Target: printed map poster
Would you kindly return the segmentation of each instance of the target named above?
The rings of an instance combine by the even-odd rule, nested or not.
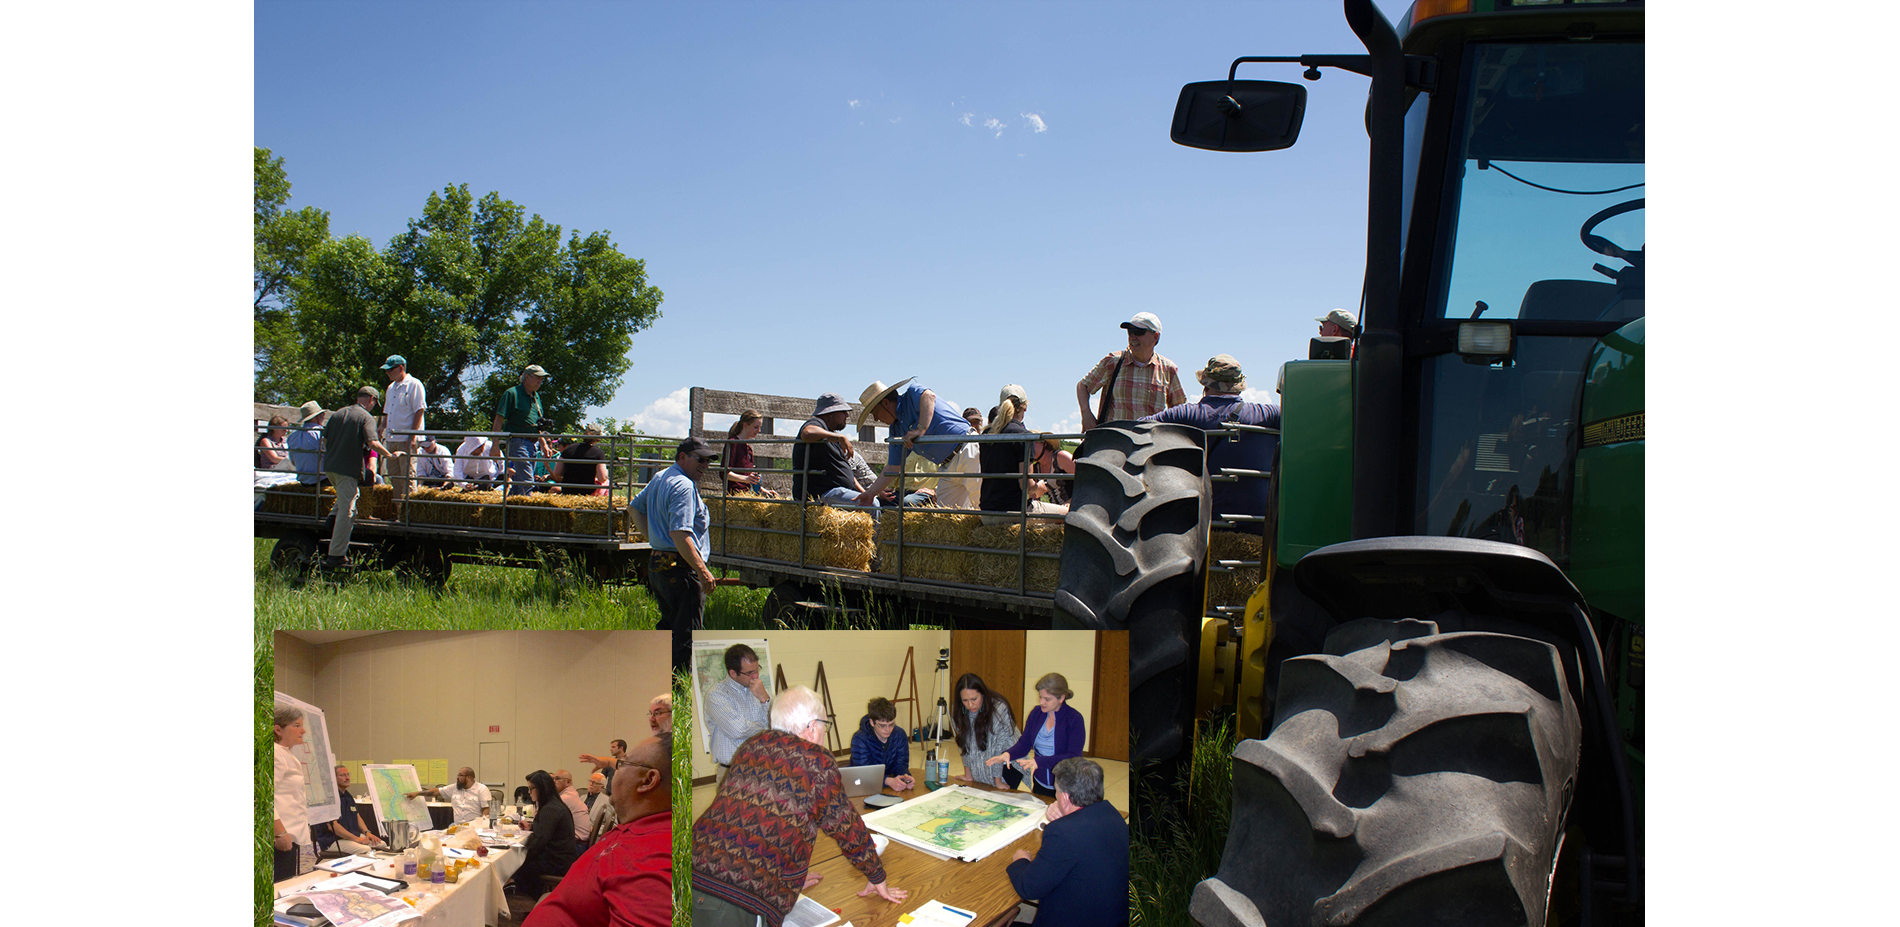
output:
[[[705,695],[712,687],[729,679],[724,663],[724,652],[733,645],[742,643],[751,647],[758,657],[762,683],[767,693],[776,694],[772,673],[773,668],[769,655],[769,643],[764,639],[728,639],[716,640],[693,640],[691,658],[694,707],[693,716],[702,741],[702,750],[710,754],[710,729],[706,724]]]
[[[421,831],[431,830],[435,825],[421,796],[412,799],[404,798],[409,793],[422,789],[414,765],[364,764],[363,771],[379,821],[408,820]]]
[[[274,707],[293,707],[303,711],[305,731],[304,744],[289,749],[304,765],[307,792],[308,824],[315,825],[337,820],[341,812],[334,770],[336,762],[328,736],[323,710],[280,692],[273,692]]]
[[[865,826],[894,840],[931,852],[968,861],[977,861],[1032,831],[1042,820],[1046,806],[1033,796],[1004,792],[989,792],[958,786],[938,790],[894,806],[863,815]]]

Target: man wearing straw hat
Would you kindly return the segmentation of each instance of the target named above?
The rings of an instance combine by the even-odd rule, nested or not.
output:
[[[1240,395],[1247,382],[1239,364],[1231,355],[1223,354],[1210,358],[1205,367],[1195,375],[1206,391],[1199,402],[1174,406],[1142,420],[1177,423],[1214,431],[1235,423],[1279,429],[1281,411],[1277,405],[1242,401]],[[1221,467],[1270,473],[1280,443],[1277,435],[1241,434],[1210,438],[1208,452],[1210,472]],[[1235,481],[1213,483],[1213,506],[1217,514],[1265,515],[1271,485],[1264,479],[1243,477]]]
[[[914,451],[941,468],[963,445],[959,443],[940,443],[916,444],[918,438],[926,436],[963,436],[972,433],[968,423],[954,407],[938,402],[935,392],[914,382],[914,378],[907,378],[887,387],[880,381],[875,381],[863,391],[857,425],[864,426],[868,417],[888,427],[892,435],[903,435],[903,443],[892,447],[883,473],[874,484],[859,495],[856,505],[868,505],[903,472],[903,464],[907,454]]]
[[[298,483],[306,485],[319,485],[325,480],[320,452],[321,442],[321,430],[329,414],[315,400],[306,402],[299,407],[299,427],[290,434],[287,441],[287,448]]]
[[[1180,383],[1178,368],[1173,362],[1155,352],[1161,333],[1161,323],[1153,313],[1141,312],[1119,326],[1128,332],[1127,351],[1108,353],[1077,385],[1076,393],[1084,431],[1091,430],[1103,421],[1133,420],[1186,402],[1186,394]],[[1104,392],[1098,415],[1089,405],[1089,395],[1098,391]]]
[[[365,386],[356,391],[355,401],[331,414],[323,429],[324,469],[337,492],[333,513],[334,523],[325,566],[333,569],[342,565],[346,557],[353,524],[360,480],[365,476],[364,453],[366,448],[372,448],[388,458],[395,455],[375,437],[376,425],[370,414],[380,396],[373,387]]]
[[[691,631],[702,626],[705,602],[716,585],[705,558],[710,555],[709,511],[699,493],[698,484],[718,452],[704,439],[694,436],[683,440],[676,449],[675,464],[660,473],[630,501],[630,512],[635,525],[651,544],[649,584],[661,612],[656,628],[673,631],[674,666],[687,662]]]

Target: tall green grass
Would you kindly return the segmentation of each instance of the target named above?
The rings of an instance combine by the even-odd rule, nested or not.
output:
[[[691,797],[693,785],[691,734],[693,730],[692,718],[691,675],[686,668],[678,668],[673,675],[673,720],[674,732],[670,789],[672,797],[673,885],[674,903],[672,921],[674,927],[689,927],[691,899],[690,875],[691,871]]]
[[[1187,910],[1194,885],[1216,873],[1228,836],[1232,786],[1232,756],[1236,741],[1231,712],[1229,708],[1210,720],[1200,722],[1188,759],[1170,782],[1155,782],[1144,776],[1133,783],[1136,793],[1130,818],[1130,927],[1196,927]]]

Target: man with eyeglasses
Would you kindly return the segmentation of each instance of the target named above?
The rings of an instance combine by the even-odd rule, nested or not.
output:
[[[594,845],[577,859],[558,885],[528,916],[523,927],[576,927],[611,924],[641,927],[668,927],[672,922],[672,860],[670,779],[671,731],[637,742],[619,762],[607,796],[618,825],[600,835]]]
[[[707,698],[707,715],[711,733],[711,752],[717,767],[716,780],[722,783],[731,763],[734,751],[749,738],[768,727],[768,709],[771,699],[763,684],[756,652],[741,642],[728,648],[723,658],[729,679],[713,687]]]
[[[588,808],[576,789],[572,785],[572,775],[565,769],[555,771],[553,775],[554,784],[559,792],[559,798],[567,807],[572,817],[574,838],[578,844],[584,844],[589,835]]]

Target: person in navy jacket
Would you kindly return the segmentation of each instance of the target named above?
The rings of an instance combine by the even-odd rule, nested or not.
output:
[[[908,773],[910,752],[906,733],[895,725],[895,707],[891,701],[882,697],[873,697],[867,704],[867,714],[861,719],[860,728],[851,739],[852,766],[884,765],[884,783],[895,791],[905,791],[914,787],[916,779]]]
[[[1038,703],[1026,718],[1022,738],[1006,751],[987,760],[989,764],[1012,762],[1029,774],[1033,792],[1053,797],[1057,794],[1052,777],[1054,767],[1063,760],[1081,755],[1086,739],[1084,722],[1079,712],[1065,704],[1074,694],[1061,674],[1049,673],[1037,680]]]
[[[1111,804],[1103,799],[1103,773],[1098,763],[1076,756],[1059,762],[1053,769],[1057,800],[1047,810],[1040,850],[1036,855],[1019,849],[1005,871],[1018,895],[1039,902],[1034,920],[1037,927],[1117,927],[1128,924],[1128,824]]]

